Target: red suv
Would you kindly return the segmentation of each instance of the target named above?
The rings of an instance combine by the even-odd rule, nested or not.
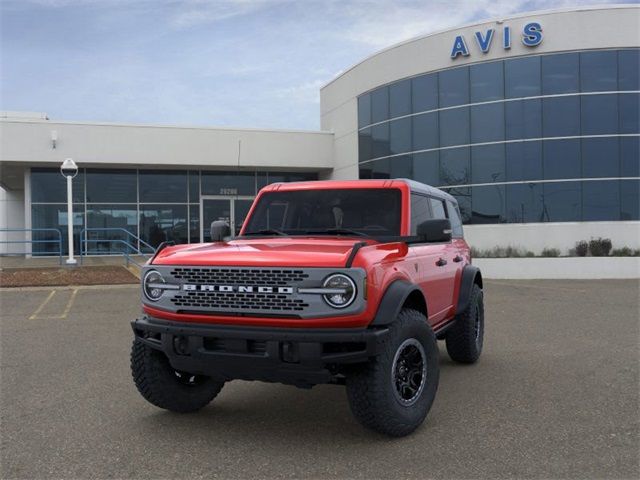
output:
[[[305,388],[324,383],[345,385],[352,412],[363,425],[394,437],[409,434],[423,422],[435,398],[439,377],[437,339],[444,340],[451,359],[468,364],[478,360],[483,345],[483,287],[480,270],[471,265],[470,250],[464,239],[456,198],[438,189],[409,180],[389,180],[329,181],[273,184],[260,191],[237,238],[229,239],[229,225],[219,221],[211,225],[212,243],[160,247],[142,271],[142,302],[145,315],[131,323],[135,336],[130,359],[134,380],[140,393],[153,405],[176,412],[193,412],[207,405],[221,390],[225,382],[237,379],[279,382]]]

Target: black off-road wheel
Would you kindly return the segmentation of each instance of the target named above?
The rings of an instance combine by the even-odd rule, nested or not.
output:
[[[147,401],[156,406],[173,412],[188,413],[200,410],[212,401],[218,394],[224,385],[223,381],[215,381],[209,377],[175,370],[170,364],[168,358],[163,353],[140,342],[134,340],[131,353],[131,368],[134,382],[138,390]]]
[[[457,316],[454,324],[446,333],[446,345],[447,351],[451,359],[460,363],[475,363],[479,358],[482,352],[484,331],[484,315],[483,292],[481,288],[474,283],[467,308]]]
[[[399,437],[410,434],[422,424],[434,401],[439,379],[438,350],[435,336],[424,315],[414,309],[403,309],[391,325],[389,334],[385,340],[381,353],[368,364],[347,375],[346,381],[347,393],[351,410],[360,423],[370,429],[390,436]]]

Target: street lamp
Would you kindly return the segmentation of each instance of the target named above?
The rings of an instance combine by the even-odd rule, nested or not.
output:
[[[69,256],[65,263],[68,265],[76,265],[77,261],[74,257],[73,230],[73,213],[72,180],[78,173],[78,168],[73,159],[67,157],[62,164],[60,170],[62,175],[66,178],[67,184],[67,212],[68,234],[68,240]]]

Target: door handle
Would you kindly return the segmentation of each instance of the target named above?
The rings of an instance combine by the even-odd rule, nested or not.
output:
[[[459,255],[456,255],[453,259],[454,262],[457,263],[461,262],[463,259],[464,258]]]
[[[443,258],[442,257],[436,262],[436,266],[441,267],[446,265],[447,263],[447,261]]]

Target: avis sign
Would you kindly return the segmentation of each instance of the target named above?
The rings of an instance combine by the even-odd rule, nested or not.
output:
[[[542,42],[543,37],[541,24],[537,22],[529,22],[522,28],[521,39],[522,44],[528,47],[534,47],[538,45]],[[490,28],[486,32],[476,31],[474,35],[475,40],[479,48],[482,53],[488,53],[494,40],[496,33],[496,29]],[[470,55],[470,50],[463,35],[457,35],[454,41],[450,57],[454,60],[460,56],[466,57]],[[512,39],[512,31],[510,26],[504,26],[502,30],[502,48],[506,50],[511,49]]]

